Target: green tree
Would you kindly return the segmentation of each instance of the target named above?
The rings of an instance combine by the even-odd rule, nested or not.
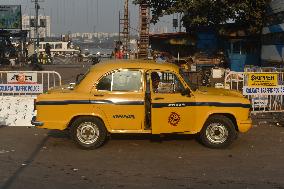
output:
[[[229,21],[235,21],[235,23],[243,25],[252,33],[259,33],[263,25],[264,19],[263,19],[266,11],[266,7],[269,0],[133,0],[135,4],[146,3],[151,8],[152,14],[152,22],[155,23],[158,21],[161,16],[176,13],[183,13],[183,17],[182,19],[184,27],[188,28],[198,26],[212,26],[217,27]]]

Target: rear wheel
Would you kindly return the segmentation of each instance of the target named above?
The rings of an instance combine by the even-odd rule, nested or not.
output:
[[[220,115],[216,115],[211,117],[206,121],[206,122],[200,134],[200,139],[202,143],[206,146],[210,148],[224,148],[228,146],[233,142],[237,135],[237,131],[236,131],[233,123],[228,117]]]
[[[71,136],[75,143],[79,145],[79,147],[83,148],[84,149],[94,149],[99,147],[103,145],[106,140],[107,136],[107,131],[105,127],[103,122],[99,119],[95,117],[83,116],[78,118],[72,123],[71,128]]]

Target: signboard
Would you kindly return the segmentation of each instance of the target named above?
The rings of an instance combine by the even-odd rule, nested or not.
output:
[[[41,84],[0,84],[0,93],[25,93],[29,94],[38,93],[43,93],[43,85]]]
[[[243,89],[243,95],[283,95],[284,93],[284,85],[278,85],[280,86],[272,87],[254,87],[244,86]]]
[[[22,29],[22,21],[21,6],[19,5],[0,5],[0,29]]]
[[[251,87],[261,87],[259,88],[266,87],[274,87],[278,86],[278,74],[276,73],[248,73],[248,86]]]
[[[29,73],[19,72],[11,72],[7,73],[7,83],[10,84],[37,84],[37,73],[31,73],[27,72]]]
[[[8,72],[7,75],[7,84],[0,84],[0,93],[28,93],[26,94],[33,93],[43,93],[43,85],[41,84],[37,84],[37,73],[35,72]]]

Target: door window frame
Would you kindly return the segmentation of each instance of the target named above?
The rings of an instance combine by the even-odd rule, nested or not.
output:
[[[191,91],[190,87],[185,84],[185,82],[181,76],[172,70],[148,70],[144,73],[147,74],[149,74],[150,78],[150,92],[153,94],[169,94],[167,95],[172,94],[181,94],[181,92],[171,93],[156,93],[154,92],[152,83],[151,74],[153,72],[167,72],[176,76],[176,77],[179,81],[181,85],[182,85],[184,89],[188,89],[187,88]]]

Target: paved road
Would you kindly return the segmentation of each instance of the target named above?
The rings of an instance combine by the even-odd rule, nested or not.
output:
[[[146,135],[142,136],[129,135],[125,136],[115,135],[106,145],[99,149],[90,151],[82,150],[72,143],[65,132],[43,130],[32,128],[6,127],[0,128],[0,188],[8,189],[47,188],[66,188],[70,189],[85,188],[157,188],[165,189],[180,188],[255,188],[284,188],[284,127],[263,126],[256,126],[248,133],[240,136],[238,140],[229,148],[224,150],[214,150],[203,147],[191,137],[185,136],[167,136],[161,140]]]

